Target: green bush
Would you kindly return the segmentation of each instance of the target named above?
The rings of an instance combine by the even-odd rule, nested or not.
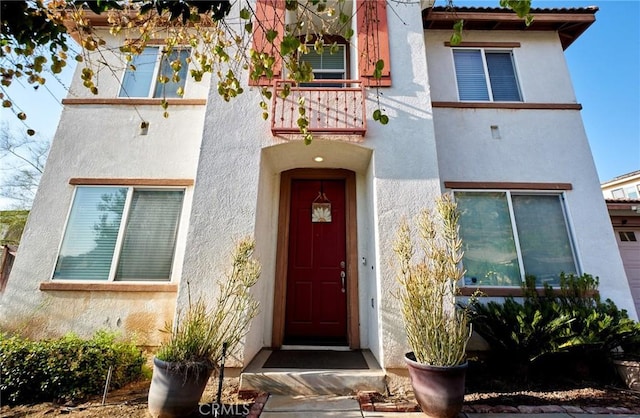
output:
[[[88,395],[102,393],[109,367],[113,366],[110,388],[117,388],[140,377],[144,360],[142,352],[131,342],[120,342],[114,333],[99,331],[89,341],[72,334],[53,340],[33,341],[16,336],[0,335],[0,392],[4,402],[12,404],[42,401],[80,399]]]
[[[618,308],[611,300],[601,301],[598,292],[598,279],[585,273],[581,276],[561,274],[560,289],[556,291],[546,285],[540,295],[535,287],[535,277],[528,277],[523,288],[523,299],[521,303],[508,296],[503,303],[490,302],[483,304],[478,302],[474,305],[472,321],[474,328],[488,343],[491,349],[489,359],[505,371],[516,368],[526,373],[534,361],[538,365],[549,365],[554,371],[559,372],[558,367],[588,368],[594,371],[606,369],[606,361],[611,351],[640,335],[640,325],[629,318],[627,312]],[[544,372],[542,367],[536,367],[538,371]]]

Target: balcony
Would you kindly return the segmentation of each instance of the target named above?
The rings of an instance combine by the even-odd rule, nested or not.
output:
[[[308,132],[315,134],[357,135],[364,136],[366,132],[366,113],[364,87],[361,81],[357,80],[331,80],[318,80],[299,86],[289,80],[276,80],[274,87],[274,92],[272,100],[272,109],[271,130],[274,135],[283,134],[295,134],[300,132],[297,122],[300,116],[299,109],[300,98],[304,98],[304,107],[309,121]],[[291,90],[286,98],[282,98],[282,92],[286,89]]]

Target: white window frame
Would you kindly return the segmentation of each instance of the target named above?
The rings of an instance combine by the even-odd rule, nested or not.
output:
[[[155,97],[155,91],[159,82],[158,78],[161,65],[161,60],[163,56],[163,45],[149,45],[144,48],[149,50],[150,48],[157,49],[156,57],[150,85],[146,96],[130,96],[127,92],[123,90],[126,74],[130,71],[134,71],[130,69],[131,62],[128,62],[121,76],[120,81],[118,95],[119,98],[129,98],[133,99],[138,98],[163,98],[161,97]],[[189,58],[191,55],[191,48],[186,46],[178,46],[173,48],[172,52],[175,51],[189,51]],[[187,77],[184,78],[184,88],[186,91],[186,83]],[[185,64],[189,66],[188,60]]]
[[[515,190],[493,189],[453,189],[454,201],[456,193],[505,193],[507,201],[511,226],[513,235],[515,248],[518,259],[518,267],[519,265],[521,283],[525,283],[527,273],[525,271],[519,237],[511,195],[521,195],[525,196],[538,195],[555,196],[559,197],[561,207],[565,222],[565,226],[576,271],[576,274],[581,275],[583,270],[576,244],[576,240],[573,231],[572,222],[567,209],[565,192],[532,190]],[[501,288],[505,286],[485,285],[480,284],[466,285],[466,276],[461,279],[460,287],[471,287],[475,286],[483,288]]]
[[[523,92],[520,83],[520,78],[515,57],[514,49],[510,48],[494,48],[472,47],[456,47],[451,49],[452,53],[451,55],[456,89],[458,97],[458,101],[463,102],[477,102],[484,103],[488,102],[507,103],[521,103],[525,102]],[[489,98],[489,101],[481,100],[462,100],[460,97],[460,90],[458,82],[455,64],[455,52],[460,50],[473,51],[480,51],[483,66],[484,78]],[[494,100],[493,89],[490,80],[486,58],[486,53],[510,53],[517,90],[520,97],[520,101],[498,101]]]
[[[338,44],[342,50],[342,60],[343,64],[342,71],[343,76],[342,80],[345,80],[349,78],[347,72],[347,53],[346,55],[348,44]],[[337,73],[341,70],[333,69],[318,69],[314,68],[313,71],[314,74],[318,73],[321,74],[325,73],[328,74],[333,73]],[[310,51],[314,51],[314,44],[305,44]],[[329,52],[325,51],[321,56],[325,54],[336,55]],[[328,80],[334,80],[332,79],[325,79]],[[324,78],[320,80],[325,80]]]
[[[74,188],[67,215],[65,220],[65,224],[58,247],[54,264],[50,276],[53,281],[59,283],[85,283],[89,284],[120,283],[153,285],[158,284],[166,284],[173,283],[176,270],[176,261],[178,253],[178,245],[185,215],[185,205],[188,191],[187,187],[160,186],[130,186],[105,184],[103,185],[79,185]],[[69,224],[69,222],[76,198],[77,191],[80,187],[103,188],[127,188],[127,194],[123,207],[123,211],[113,252],[109,273],[107,280],[84,280],[76,279],[54,278],[55,272]],[[116,274],[124,240],[126,226],[130,215],[133,196],[135,190],[183,191],[183,200],[177,222],[177,231],[174,246],[174,250],[169,277],[165,280],[115,280]]]

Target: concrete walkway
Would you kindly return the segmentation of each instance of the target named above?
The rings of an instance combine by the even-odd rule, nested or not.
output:
[[[296,396],[272,395],[267,401],[260,416],[262,418],[295,418],[299,417],[312,418],[337,417],[352,418],[376,418],[380,417],[391,418],[413,418],[424,417],[423,413],[417,412],[406,413],[400,412],[375,412],[361,411],[357,400],[349,396]],[[640,415],[632,414],[616,414],[555,413],[519,414],[509,413],[493,414],[483,413],[461,413],[460,418],[492,418],[503,417],[544,418],[615,418],[633,417],[640,418]]]

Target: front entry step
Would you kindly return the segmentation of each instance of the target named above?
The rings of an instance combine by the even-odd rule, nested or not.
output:
[[[315,352],[320,362],[309,361],[310,352],[292,351],[281,351],[287,356],[279,356],[269,361],[272,351],[264,348],[256,355],[252,361],[241,374],[240,383],[240,390],[255,390],[267,392],[276,395],[345,395],[352,394],[358,391],[375,391],[381,393],[386,393],[385,374],[369,350],[360,351],[365,362],[358,361],[352,352],[324,350]]]

